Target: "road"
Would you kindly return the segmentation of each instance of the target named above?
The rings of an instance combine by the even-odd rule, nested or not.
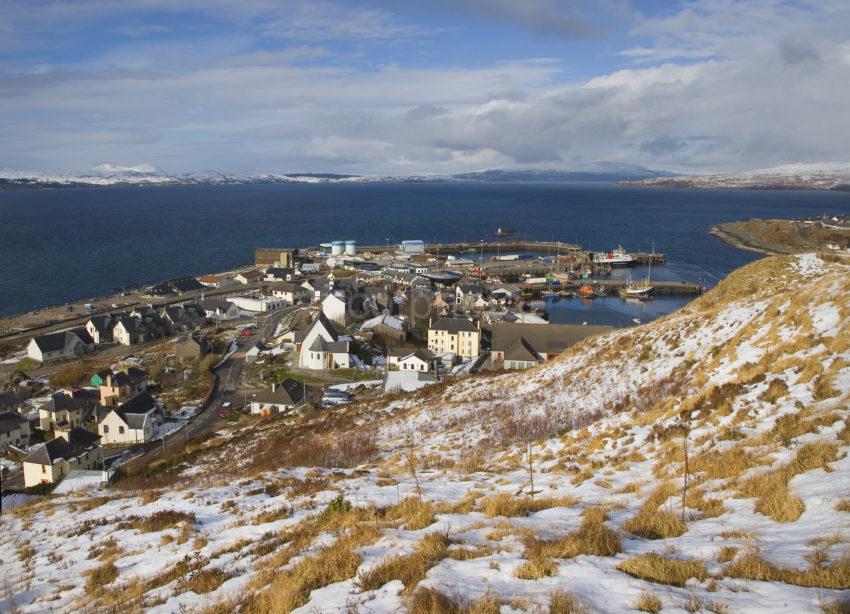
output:
[[[187,440],[204,435],[214,429],[219,419],[219,411],[223,403],[233,400],[238,388],[245,362],[245,351],[258,341],[268,341],[281,319],[286,315],[304,306],[293,306],[258,316],[255,320],[257,327],[252,335],[236,338],[237,349],[214,369],[215,379],[213,392],[207,405],[182,428],[170,435],[165,440],[134,445],[130,448],[132,454],[143,454],[126,465],[128,469],[140,469],[161,456],[165,458],[179,452]]]

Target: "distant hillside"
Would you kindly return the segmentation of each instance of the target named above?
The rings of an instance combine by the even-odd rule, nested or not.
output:
[[[814,190],[850,190],[850,164],[799,164],[781,166],[768,169],[747,172],[699,175],[665,176],[637,180],[622,181],[620,185],[644,187],[713,188],[779,189]]]
[[[297,183],[323,184],[332,183],[374,183],[437,182],[525,182],[614,181],[652,177],[669,174],[626,163],[598,162],[586,166],[579,170],[564,171],[548,170],[491,170],[453,175],[354,175],[327,173],[285,173],[229,174],[212,171],[181,174],[167,174],[149,165],[125,167],[108,164],[99,165],[84,174],[58,174],[4,170],[0,169],[0,190],[70,187],[176,185],[203,185]]]
[[[579,170],[541,170],[537,169],[523,170],[488,170],[470,173],[453,175],[454,178],[463,181],[492,182],[573,182],[596,181],[610,182],[628,180],[637,180],[670,175],[665,171],[656,171],[637,165],[622,163],[601,162],[590,165],[586,168]]]
[[[98,492],[39,498],[3,514],[0,535],[1,609],[10,611],[301,612],[421,613],[572,612],[847,612],[850,566],[850,264],[809,254],[762,259],[741,269],[678,312],[650,324],[590,338],[531,371],[479,376],[319,412],[243,420],[202,441],[191,441],[183,453]]]

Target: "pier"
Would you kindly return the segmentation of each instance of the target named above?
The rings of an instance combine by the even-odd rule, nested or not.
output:
[[[424,248],[426,253],[442,256],[467,253],[471,254],[490,253],[500,252],[504,254],[513,253],[532,253],[545,254],[554,258],[559,256],[583,258],[589,253],[579,245],[556,241],[539,241],[508,240],[500,241],[459,242],[447,243],[425,243]],[[638,252],[630,254],[635,257],[637,265],[660,265],[666,263],[666,254]],[[394,242],[386,245],[358,246],[358,252],[363,253],[394,253],[398,247]]]
[[[590,286],[598,292],[604,289],[609,296],[616,295],[629,284],[624,280],[595,280],[574,280],[567,282],[563,282],[558,286],[552,288],[576,293],[581,286]],[[701,286],[692,283],[672,281],[652,281],[654,296],[694,296],[702,294],[703,290]],[[524,288],[523,293],[537,294],[548,289],[548,285],[544,284],[538,287]]]

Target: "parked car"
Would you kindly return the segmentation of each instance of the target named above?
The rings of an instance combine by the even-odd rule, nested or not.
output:
[[[230,402],[226,402],[224,403],[223,403],[219,410],[219,416],[222,418],[227,418],[231,407],[231,403]]]

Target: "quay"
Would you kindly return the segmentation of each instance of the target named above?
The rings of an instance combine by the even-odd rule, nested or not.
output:
[[[598,292],[604,289],[608,295],[616,295],[629,284],[624,280],[604,280],[594,279],[592,280],[572,280],[568,282],[564,282],[555,287],[565,291],[576,292],[581,286],[590,286]],[[696,296],[702,294],[703,288],[697,284],[673,281],[652,281],[653,293],[658,296]],[[524,294],[536,294],[549,289],[547,284],[540,284],[536,286],[526,286],[523,290]]]
[[[581,259],[589,253],[579,245],[557,241],[539,241],[507,240],[503,241],[455,242],[451,243],[424,243],[424,252],[440,256],[465,253],[472,254],[502,252],[532,253],[545,254],[554,258],[559,256],[570,257]],[[650,263],[656,265],[665,264],[667,255],[659,253],[641,253],[632,253],[638,265],[646,265]],[[394,253],[398,246],[392,243],[384,245],[358,246],[358,250],[362,253]]]

